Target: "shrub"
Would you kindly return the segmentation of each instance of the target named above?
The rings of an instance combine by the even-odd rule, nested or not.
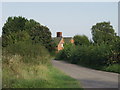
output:
[[[54,51],[55,47],[54,46],[56,45],[52,45],[55,43],[52,40],[51,33],[48,27],[44,26],[32,19],[29,20],[23,17],[19,16],[17,17],[8,17],[8,18],[2,29],[3,30],[2,35],[2,42],[3,40],[2,45],[4,47],[6,47],[12,44],[14,44],[20,41],[23,41],[30,40],[34,43],[38,43],[43,45],[44,46],[50,51]]]
[[[92,45],[88,46],[80,46],[76,47],[76,49],[72,55],[71,59],[72,57],[72,63],[86,64],[89,65],[103,65],[107,64],[108,57],[110,53],[110,50],[108,46],[106,45],[99,45],[101,46],[97,45]]]
[[[72,61],[71,63],[76,63],[77,64],[79,62],[85,63],[85,61],[87,57],[88,53],[87,55],[88,51],[88,47],[84,46],[77,46],[74,52],[73,52],[71,57]],[[84,61],[83,62],[83,60],[84,60]]]
[[[103,69],[103,70],[108,71],[115,72],[120,74],[120,69],[119,71],[120,65],[118,64],[112,64],[114,65],[105,66]]]
[[[73,44],[69,43],[67,44],[66,42],[64,45],[64,49],[60,51],[59,52],[56,56],[56,59],[71,60],[71,57],[75,47]]]
[[[110,46],[109,46],[106,44],[96,45],[98,44],[94,45],[92,45],[86,46],[88,45],[81,46],[77,46],[75,47],[69,44],[67,45],[66,45],[64,49],[60,51],[57,55],[57,59],[61,59],[66,60],[72,63],[81,64],[92,66],[94,65],[95,66],[107,65],[111,64],[109,62],[109,58],[112,53],[111,50]]]
[[[31,44],[33,43],[26,41],[28,42],[19,42],[15,44],[9,46],[5,48],[3,48],[3,57],[6,57],[5,59],[3,58],[3,62],[9,62],[10,59],[12,55],[19,55],[23,58],[21,59],[23,62],[30,63],[37,63],[37,64],[41,63],[45,64],[43,63],[48,63],[49,59],[48,61],[49,56],[50,58],[49,53],[44,46],[42,46],[39,44]],[[9,57],[8,59],[6,58]]]
[[[118,36],[114,37],[114,39],[113,43],[111,43],[110,47],[111,45],[111,55],[109,57],[109,64],[113,64],[120,63],[120,37]]]
[[[90,42],[87,36],[83,35],[75,35],[74,37],[74,41],[75,45],[89,45],[90,43]]]

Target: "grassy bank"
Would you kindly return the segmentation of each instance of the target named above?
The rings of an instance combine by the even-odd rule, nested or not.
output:
[[[80,84],[74,79],[66,75],[52,66],[50,61],[52,57],[51,56],[47,50],[46,51],[45,47],[38,44],[30,44],[32,43],[26,44],[25,42],[23,43],[20,42],[20,43],[15,44],[5,48],[3,48],[3,54],[2,58],[3,64],[2,68],[3,72],[3,78],[2,76],[3,82],[2,87],[5,88],[80,88]]]
[[[78,65],[89,68],[93,69],[98,70],[109,72],[118,73],[120,74],[120,69],[119,71],[120,65],[119,64],[115,64],[107,66],[92,66],[79,63]]]
[[[111,72],[119,73],[120,75],[120,69],[119,71],[120,67],[120,64],[115,64],[107,66],[106,66],[101,69],[102,70],[106,71]]]
[[[10,62],[8,66],[8,64],[3,64],[3,88],[80,88],[79,83],[74,79],[66,75],[53,67],[51,66],[53,65],[46,65],[40,64],[42,65],[37,65],[27,64],[19,61],[19,59],[22,57],[15,55],[17,56],[13,56],[13,61]]]
[[[3,78],[2,76],[3,81],[2,84],[3,88],[63,88],[77,88],[79,87],[79,83],[75,80],[68,76],[67,76],[63,73],[52,67],[51,62],[51,57],[54,57],[54,54],[56,46],[53,40],[52,41],[51,33],[48,27],[46,26],[44,26],[32,19],[28,20],[27,18],[20,16],[16,17],[16,16],[12,17],[8,17],[8,18],[4,25],[2,29],[3,30],[2,34],[2,38],[0,38],[0,43],[2,39],[2,62]]]

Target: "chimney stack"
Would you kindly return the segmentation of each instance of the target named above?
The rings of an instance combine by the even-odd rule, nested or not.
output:
[[[57,32],[57,37],[62,37],[62,32]]]

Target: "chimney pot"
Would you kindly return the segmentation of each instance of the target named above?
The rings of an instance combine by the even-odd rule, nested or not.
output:
[[[57,32],[57,37],[62,37],[62,32]]]

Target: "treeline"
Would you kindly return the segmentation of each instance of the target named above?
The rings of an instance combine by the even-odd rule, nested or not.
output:
[[[3,88],[78,88],[80,87],[78,82],[74,79],[68,76],[54,68],[51,63],[52,58],[51,53],[53,53],[52,56],[54,53],[55,49],[54,44],[55,46],[53,39],[52,41],[51,33],[48,27],[44,26],[32,19],[29,20],[23,17],[9,17],[3,27],[2,40],[2,85]],[[70,82],[72,83],[67,83]]]
[[[32,19],[29,20],[24,17],[18,16],[20,17],[9,17],[4,25],[2,29],[3,30],[2,35],[2,40],[3,56],[5,56],[10,54],[13,55],[21,55],[22,57],[22,61],[26,62],[30,62],[29,63],[33,61],[34,63],[38,62],[41,63],[49,61],[50,60],[47,60],[43,59],[51,53],[49,52],[54,52],[55,50],[54,41],[52,40],[51,33],[48,27],[46,26],[44,26]],[[3,62],[6,61],[10,62],[6,59],[4,60],[3,58]]]
[[[83,35],[75,35],[74,38],[74,45],[72,44],[66,44],[64,45],[64,49],[59,52],[56,56],[56,59],[61,59],[67,61],[71,63],[79,64],[85,66],[93,68],[98,69],[109,71],[118,72],[120,73],[119,69],[118,69],[120,66],[118,65],[120,62],[120,37],[116,35],[112,26],[111,24],[110,26],[110,22],[102,22],[100,23],[95,24],[97,25],[92,26],[91,31],[93,39],[94,40],[89,40],[87,36]]]
[[[48,85],[46,81],[50,77],[46,77],[46,74],[49,74],[44,70],[48,70],[48,66],[50,66],[50,58],[51,60],[50,52],[53,52],[54,50],[54,44],[52,40],[51,33],[48,27],[44,26],[32,19],[29,20],[23,17],[19,16],[20,17],[9,17],[4,25],[2,29],[3,30],[2,35],[2,62],[3,74],[3,78],[2,76],[3,82],[2,87],[5,88],[28,88],[32,87],[33,88],[44,87]],[[45,77],[44,75],[45,73]]]
[[[2,29],[3,30],[2,35],[2,42],[3,40],[2,45],[4,47],[6,47],[10,45],[14,44],[18,42],[28,41],[33,43],[34,44],[38,43],[44,46],[50,51],[54,50],[54,43],[51,36],[51,33],[48,27],[46,26],[41,25],[40,23],[35,21],[36,20],[31,19],[29,20],[23,17],[19,17],[21,16],[17,17],[9,17],[4,25]]]

